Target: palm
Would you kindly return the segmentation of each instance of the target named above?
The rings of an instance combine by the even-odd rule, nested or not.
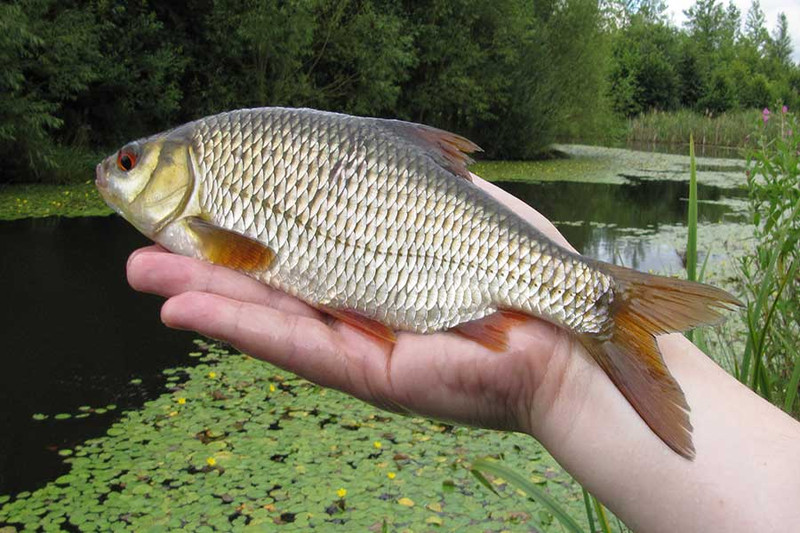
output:
[[[493,352],[474,342],[449,333],[422,335],[400,332],[394,345],[373,338],[290,297],[231,270],[172,254],[154,246],[135,252],[128,264],[128,277],[133,288],[170,297],[161,314],[167,325],[196,331],[229,342],[246,353],[285,368],[322,385],[336,388],[386,409],[410,411],[442,419],[487,427],[521,430],[539,383],[564,336],[557,328],[540,321],[519,324],[510,331],[509,349],[502,353]]]
[[[531,405],[548,407],[554,399],[572,347],[567,334],[543,321],[531,320],[514,326],[510,332],[508,349],[502,353],[493,352],[474,342],[450,333],[423,335],[400,332],[394,345],[373,338],[320,312],[298,300],[234,271],[170,253],[155,246],[136,251],[128,262],[128,279],[134,288],[170,298],[162,310],[162,318],[168,326],[193,330],[231,343],[244,352],[292,371],[322,385],[336,388],[387,409],[406,410],[442,419],[493,428],[524,430],[531,419]],[[476,183],[540,227],[553,238],[566,242],[543,217],[516,199],[477,178]],[[546,377],[552,388],[541,387]]]

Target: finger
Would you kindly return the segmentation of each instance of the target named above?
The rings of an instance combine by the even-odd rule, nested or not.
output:
[[[127,261],[126,268],[130,263],[133,258],[142,253],[152,253],[156,252],[165,253],[172,253],[158,244],[153,244],[138,249],[131,253]]]
[[[479,187],[512,210],[518,215],[529,222],[551,240],[563,247],[571,251],[576,251],[551,222],[537,211],[526,203],[500,188],[473,174],[473,182]]]
[[[320,321],[309,317],[286,313],[278,310],[213,294],[194,292],[188,292],[170,298],[162,307],[161,316],[163,323],[172,328],[194,330],[204,335],[230,343],[243,352],[271,363],[327,387],[332,387],[347,391],[349,383],[347,376],[347,363],[339,335]]]
[[[272,307],[288,313],[317,318],[321,316],[319,312],[299,300],[236,271],[187,257],[158,250],[142,249],[134,252],[128,262],[127,272],[129,284],[136,290],[168,297],[191,291],[201,291],[215,294],[236,300]]]

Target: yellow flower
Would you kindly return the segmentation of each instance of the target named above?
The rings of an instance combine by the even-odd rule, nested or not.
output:
[[[216,459],[213,457],[208,457],[206,460],[207,464],[212,467],[216,465]]]
[[[396,473],[392,472],[388,472],[387,475],[388,478],[391,479],[395,479],[396,475]]]
[[[382,447],[382,443],[379,441],[375,441],[373,444],[374,448],[379,449],[383,448]]]
[[[339,498],[343,498],[346,496],[347,492],[347,490],[343,488],[339,488],[336,493]]]
[[[208,373],[208,377],[212,379],[216,378],[217,376],[216,372],[212,371]]]
[[[274,392],[276,391],[276,387],[272,384],[270,384],[269,387],[269,392]]]
[[[186,403],[186,398],[184,397],[181,397],[177,398],[177,403],[181,405],[187,404]]]

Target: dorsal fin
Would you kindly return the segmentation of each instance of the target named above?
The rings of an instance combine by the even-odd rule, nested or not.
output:
[[[474,161],[468,154],[482,150],[479,146],[462,136],[429,126],[397,120],[383,119],[374,119],[376,124],[388,134],[398,137],[420,149],[428,155],[438,164],[447,170],[460,177],[472,182],[472,178],[466,167]]]

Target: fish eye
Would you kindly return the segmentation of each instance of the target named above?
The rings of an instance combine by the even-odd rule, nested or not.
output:
[[[120,170],[124,172],[129,171],[135,167],[137,160],[137,156],[134,152],[129,149],[122,148],[119,152],[117,158],[117,165]]]

